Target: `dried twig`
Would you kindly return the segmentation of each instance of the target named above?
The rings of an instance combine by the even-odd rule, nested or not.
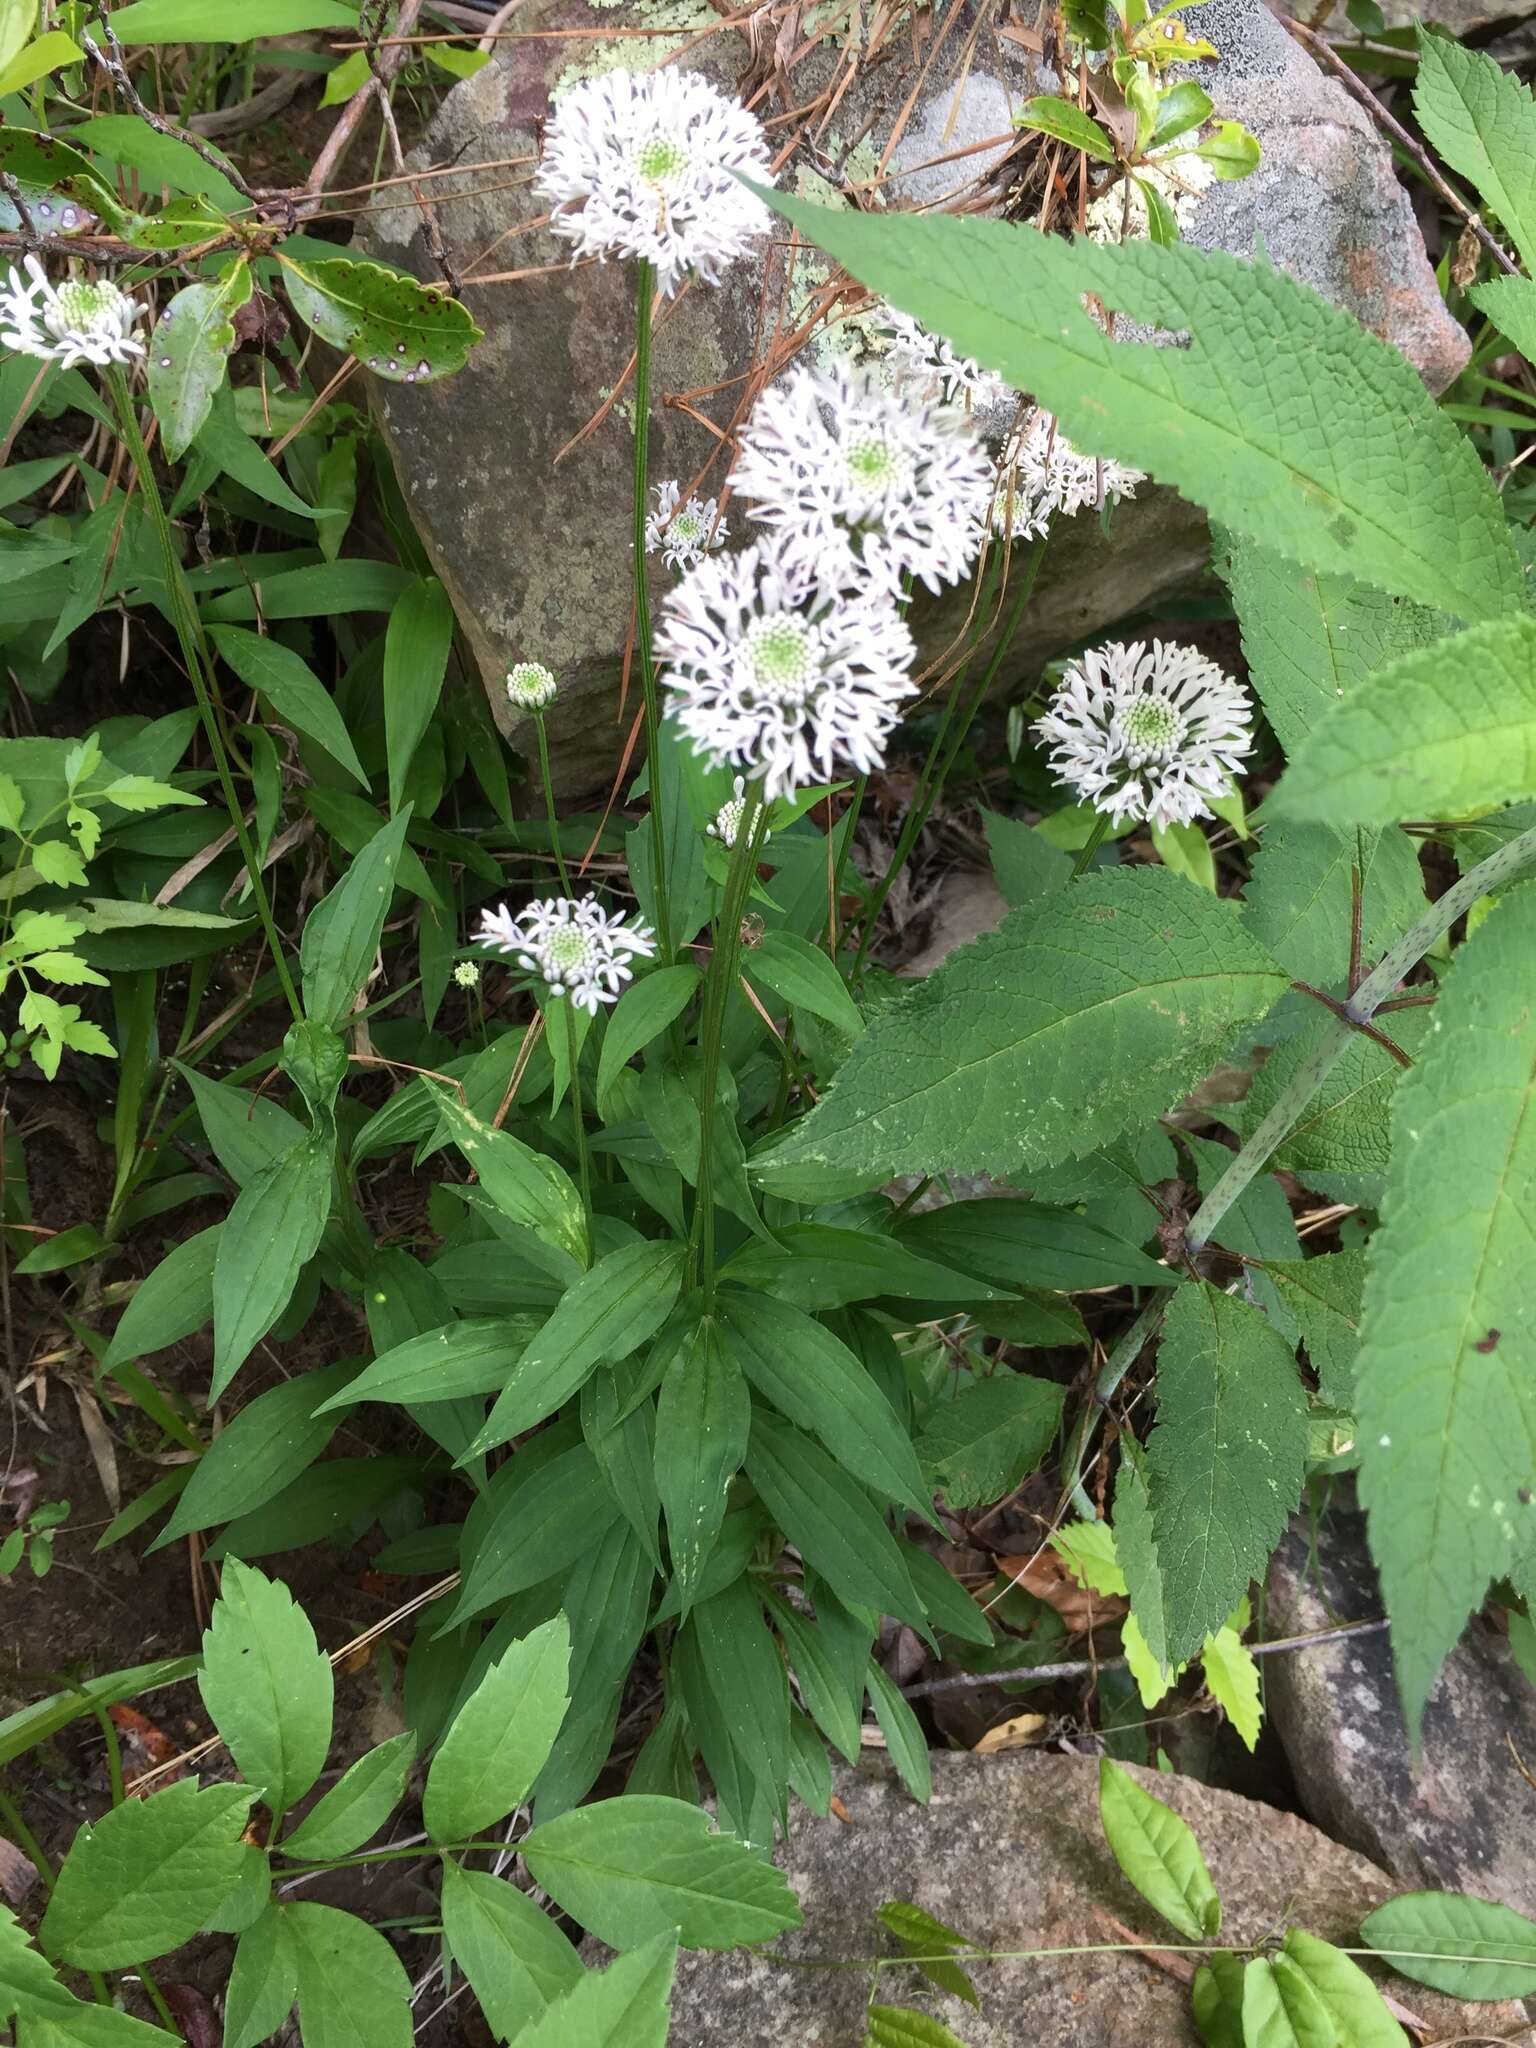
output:
[[[118,95],[136,116],[155,132],[187,146],[209,167],[233,184],[246,199],[254,201],[254,194],[237,168],[207,144],[200,136],[176,125],[148,107],[132,82],[119,40],[102,4],[98,0],[93,12],[102,32],[104,49],[87,30],[79,31],[79,40],[86,53],[107,73]]]

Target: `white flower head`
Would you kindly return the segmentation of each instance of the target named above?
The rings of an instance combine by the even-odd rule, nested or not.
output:
[[[23,269],[12,268],[0,288],[0,345],[22,354],[53,360],[66,369],[85,361],[100,366],[129,362],[144,355],[144,343],[132,331],[147,309],[108,280],[85,281],[71,276],[55,287],[34,252],[23,257]]]
[[[1085,218],[1086,232],[1092,241],[1112,244],[1150,238],[1147,201],[1136,179],[1126,178],[1117,181],[1088,207]],[[1136,177],[1151,185],[1172,211],[1181,233],[1189,224],[1206,189],[1217,179],[1212,164],[1188,151],[1180,152],[1176,166],[1149,162],[1138,166]]]
[[[728,523],[718,516],[717,499],[702,500],[695,495],[680,505],[680,487],[675,480],[655,486],[656,506],[646,519],[645,534],[647,554],[660,549],[668,567],[680,573],[697,565],[707,553],[723,546],[728,534]]]
[[[732,480],[737,491],[752,501],[752,515],[770,528],[789,569],[844,582],[858,571],[896,590],[909,573],[933,591],[964,577],[981,543],[984,495],[992,467],[982,440],[961,410],[885,389],[868,375],[837,361],[823,370],[794,369],[759,397],[742,433]]]
[[[535,662],[520,662],[509,671],[506,680],[506,689],[509,701],[516,708],[531,712],[541,711],[554,701],[558,693],[557,679],[545,665]]]
[[[476,962],[465,960],[456,964],[453,971],[453,980],[460,988],[471,989],[477,987],[480,981],[480,968]]]
[[[534,188],[550,204],[553,231],[573,244],[576,256],[621,257],[652,262],[660,289],[668,295],[692,272],[713,283],[772,223],[767,209],[732,173],[741,172],[768,186],[776,181],[760,121],[697,73],[663,70],[640,76],[618,69],[580,82],[558,99]]]
[[[748,832],[756,830],[764,807],[760,803],[753,802],[749,820],[745,778],[739,775],[734,778],[732,796],[719,809],[714,820],[706,828],[709,836],[717,838],[726,849],[733,849],[742,833],[745,819]]]
[[[1161,828],[1211,815],[1210,800],[1225,795],[1252,747],[1251,706],[1247,691],[1194,648],[1154,640],[1150,643],[1113,643],[1079,656],[1067,668],[1049,709],[1033,728],[1049,746],[1056,777],[1119,825],[1143,819]]]
[[[917,320],[893,307],[884,306],[879,313],[880,324],[889,330],[888,360],[900,376],[909,379],[926,395],[953,404],[967,402],[975,411],[986,411],[1004,403],[1011,395],[1011,389],[1001,377],[984,369],[976,359],[960,356],[948,341],[925,330]]]
[[[575,1005],[595,1015],[599,1006],[615,1003],[633,973],[633,961],[654,956],[656,949],[652,928],[642,923],[626,925],[624,912],[608,913],[591,894],[579,899],[561,897],[537,901],[514,917],[503,905],[483,914],[477,937],[486,946],[515,955],[520,966],[543,981],[554,999],[568,995]]]
[[[730,764],[760,782],[765,801],[831,778],[839,762],[863,773],[878,767],[911,685],[915,646],[891,590],[878,583],[822,581],[796,573],[760,542],[736,554],[711,557],[692,571],[666,600],[655,643],[672,700],[668,710],[696,751],[716,766]]]
[[[1030,537],[1043,531],[1054,513],[1072,516],[1085,509],[1133,497],[1145,475],[1119,463],[1081,454],[1068,440],[1052,415],[1036,408],[1006,445],[992,495],[994,528],[1006,531],[1011,512],[1013,538]]]

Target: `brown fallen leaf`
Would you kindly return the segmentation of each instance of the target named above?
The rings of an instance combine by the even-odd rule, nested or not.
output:
[[[1025,1590],[1054,1609],[1069,1629],[1087,1631],[1128,1614],[1128,1602],[1122,1598],[1098,1594],[1080,1584],[1072,1575],[1060,1555],[1049,1546],[1033,1556],[997,1555],[997,1567]]]
[[[1049,1724],[1047,1716],[1035,1713],[1023,1713],[998,1724],[986,1732],[974,1746],[972,1754],[991,1755],[1009,1750],[1036,1745],[1043,1740]]]
[[[23,1853],[5,1838],[0,1837],[0,1893],[12,1907],[20,1907],[37,1881],[38,1870]]]

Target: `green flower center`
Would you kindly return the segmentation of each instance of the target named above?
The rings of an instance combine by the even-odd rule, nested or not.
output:
[[[703,536],[703,529],[698,513],[683,511],[673,518],[668,529],[669,536],[677,542],[691,546],[699,542]]]
[[[883,437],[873,432],[854,436],[845,446],[845,462],[849,481],[856,489],[873,494],[883,494],[904,480],[909,466],[902,454]]]
[[[635,159],[636,167],[642,179],[652,186],[662,186],[676,179],[688,168],[689,155],[685,147],[673,138],[657,135],[640,145]]]
[[[586,966],[589,955],[588,939],[578,930],[568,929],[554,934],[547,943],[547,954],[550,966],[562,979]]]
[[[93,283],[70,281],[59,287],[56,294],[58,317],[61,325],[67,330],[83,330],[114,316],[121,296],[116,287],[105,281]]]
[[[1182,744],[1187,730],[1187,721],[1181,712],[1166,698],[1155,695],[1145,695],[1139,697],[1120,714],[1119,722],[1133,765],[1151,759],[1165,759]]]
[[[814,676],[811,636],[804,624],[793,618],[778,617],[756,621],[747,634],[746,649],[754,681],[764,696],[777,703],[795,704],[804,700]]]

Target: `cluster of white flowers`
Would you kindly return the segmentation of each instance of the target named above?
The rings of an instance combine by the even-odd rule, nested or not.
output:
[[[787,566],[777,552],[757,542],[735,555],[711,558],[691,572],[668,601],[657,632],[657,650],[672,697],[670,712],[696,752],[715,764],[743,768],[768,801],[831,777],[840,762],[864,773],[877,768],[910,686],[915,646],[890,587],[872,578],[845,582],[809,577]]]
[[[1136,177],[1120,179],[1088,207],[1085,220],[1087,234],[1094,242],[1107,243],[1150,239],[1147,200],[1136,179],[1145,180],[1169,206],[1182,233],[1191,220],[1205,190],[1215,181],[1216,174],[1210,163],[1186,150],[1177,157],[1177,167],[1150,162],[1138,166]]]
[[[709,836],[716,838],[728,849],[734,848],[749,814],[745,778],[738,775],[733,779],[733,794],[719,809],[714,820],[707,828]],[[756,831],[763,806],[753,801],[748,829]]]
[[[56,361],[67,370],[85,361],[100,367],[128,362],[143,356],[146,348],[133,329],[146,308],[107,279],[88,282],[71,277],[55,287],[35,253],[28,252],[20,268],[13,267],[0,285],[0,346],[25,355]]]
[[[761,395],[742,432],[732,482],[751,503],[752,516],[770,529],[787,568],[835,581],[860,575],[898,592],[908,576],[934,591],[965,576],[981,544],[981,497],[992,467],[984,444],[960,408],[910,399],[882,387],[870,376],[839,362],[820,372],[803,367],[792,370]]]
[[[1134,496],[1136,486],[1145,480],[1142,473],[1111,460],[1084,456],[1071,444],[1051,414],[1035,408],[1007,444],[989,493],[993,529],[1020,541],[1044,532],[1054,514],[1074,516],[1080,511]]]
[[[708,553],[723,546],[728,534],[728,523],[719,516],[717,499],[693,496],[680,505],[680,486],[675,480],[655,486],[656,507],[646,518],[645,533],[646,551],[653,554],[659,548],[668,567],[681,573],[697,565]]]
[[[912,317],[889,305],[881,309],[880,324],[889,331],[888,360],[898,375],[918,386],[925,396],[953,404],[965,402],[975,411],[986,411],[1004,403],[1011,395],[1011,389],[1001,377],[984,369],[976,359],[960,356],[947,340],[928,331]]]
[[[1161,828],[1211,815],[1210,799],[1223,797],[1252,747],[1251,706],[1246,690],[1193,648],[1155,640],[1151,643],[1116,643],[1085,653],[1069,665],[1049,709],[1033,728],[1049,746],[1057,778],[1119,826],[1142,819]]]
[[[543,711],[558,695],[558,681],[546,665],[536,662],[519,662],[507,673],[506,689],[509,702],[517,709],[532,712]]]
[[[594,1015],[600,1006],[615,1003],[633,974],[633,962],[656,955],[654,932],[645,923],[625,924],[625,912],[607,913],[590,894],[579,899],[561,897],[537,901],[515,916],[502,905],[483,914],[477,937],[488,948],[515,955],[521,968],[543,980],[552,998],[568,996],[575,1005]]]
[[[534,187],[551,208],[553,232],[572,243],[576,256],[619,257],[651,262],[661,291],[669,295],[691,273],[712,282],[770,228],[771,215],[733,173],[742,173],[767,186],[776,182],[763,129],[758,119],[697,73],[662,70],[640,76],[619,69],[580,82],[559,98]]]

